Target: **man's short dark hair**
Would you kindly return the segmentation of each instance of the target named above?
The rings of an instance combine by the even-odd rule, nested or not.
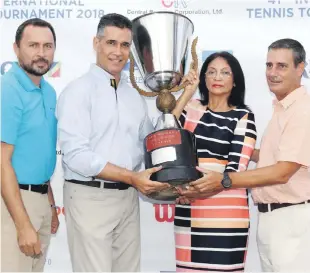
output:
[[[54,40],[55,46],[56,44],[56,35],[54,29],[51,24],[44,20],[37,18],[34,18],[27,20],[21,24],[18,28],[16,32],[15,38],[15,42],[19,48],[20,44],[20,43],[24,31],[27,26],[46,27],[50,29],[52,33]]]
[[[306,61],[306,53],[304,48],[301,43],[293,39],[287,38],[285,39],[281,39],[274,42],[268,47],[268,50],[277,49],[289,49],[293,51],[293,55],[295,67],[296,66],[301,63]]]
[[[126,17],[120,14],[112,13],[102,16],[101,18],[97,28],[97,35],[102,35],[105,27],[108,26],[112,26],[117,27],[122,29],[126,28],[130,30],[132,30],[132,22]]]

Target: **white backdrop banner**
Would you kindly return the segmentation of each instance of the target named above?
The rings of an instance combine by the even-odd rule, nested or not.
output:
[[[200,65],[208,55],[216,51],[226,50],[235,55],[240,62],[245,74],[247,91],[246,96],[246,102],[255,113],[258,133],[258,147],[265,127],[272,113],[272,96],[268,89],[265,77],[265,64],[268,45],[279,38],[293,38],[299,40],[308,52],[307,65],[303,80],[309,91],[310,65],[310,0],[262,0],[258,1],[250,0],[245,1],[237,0],[98,0],[2,0],[0,9],[1,29],[1,48],[0,67],[2,75],[10,69],[12,61],[16,60],[12,47],[18,25],[29,18],[38,17],[48,21],[54,26],[57,37],[57,46],[54,64],[46,78],[54,87],[59,95],[68,83],[87,71],[95,59],[92,43],[100,17],[105,14],[115,12],[120,13],[132,19],[143,14],[154,11],[173,11],[187,16],[193,21],[195,28],[194,37],[199,36],[197,48]],[[142,271],[175,271],[174,235],[173,230],[174,204],[156,204],[141,198],[142,267]],[[52,180],[52,185],[54,192],[60,220],[60,227],[58,233],[52,238],[50,248],[47,256],[45,271],[52,272],[58,272],[71,271],[70,257],[68,252],[62,193],[63,179],[61,164],[61,152],[58,147],[56,152],[58,156],[57,167]],[[256,240],[257,210],[251,200],[251,224],[249,246],[246,264],[246,271],[261,271],[257,250]],[[159,113],[155,106],[155,100],[147,98],[149,113],[155,123]],[[135,70],[136,81],[143,87],[142,79],[139,72]],[[124,68],[128,73],[129,65]],[[256,167],[252,164],[250,168]]]

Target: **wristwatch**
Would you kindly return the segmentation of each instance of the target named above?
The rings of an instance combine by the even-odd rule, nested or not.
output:
[[[222,181],[221,182],[221,183],[223,187],[223,188],[227,189],[231,188],[232,185],[232,181],[229,176],[227,172],[224,172],[223,175],[224,176]]]

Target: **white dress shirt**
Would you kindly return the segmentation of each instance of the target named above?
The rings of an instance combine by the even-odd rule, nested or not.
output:
[[[103,169],[108,162],[130,170],[137,171],[141,169],[144,160],[143,153],[143,141],[146,136],[154,130],[153,126],[148,116],[146,103],[137,90],[129,86],[127,82],[127,76],[123,73],[116,91],[111,85],[109,80],[114,78],[103,69],[94,64],[87,73],[70,83],[61,94],[59,98],[57,107],[58,127],[58,140],[63,155],[62,159],[65,179],[71,179],[89,181],[103,170]]]

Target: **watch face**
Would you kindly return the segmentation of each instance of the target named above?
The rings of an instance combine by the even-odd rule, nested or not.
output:
[[[230,181],[228,180],[224,180],[224,187],[226,188],[230,187]]]
[[[224,188],[230,188],[232,184],[231,180],[227,174],[226,175],[225,173],[224,178],[222,182],[222,184]]]

